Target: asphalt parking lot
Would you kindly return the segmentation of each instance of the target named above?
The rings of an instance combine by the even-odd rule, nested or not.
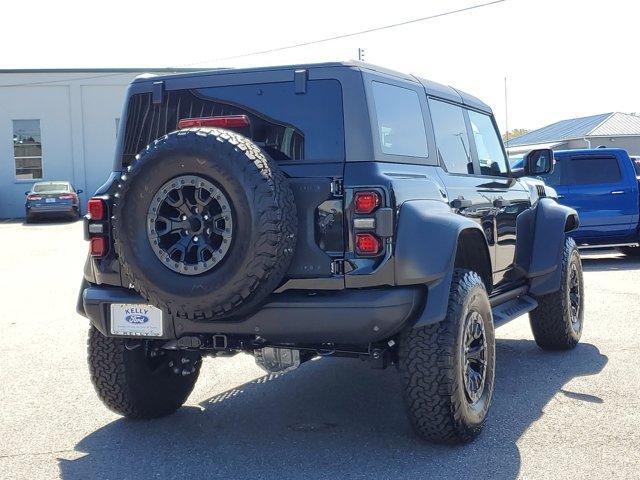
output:
[[[86,249],[79,222],[26,224],[0,221],[0,289],[3,309],[0,318],[0,439],[0,479],[33,479],[254,478],[537,478],[638,478],[640,474],[640,367],[640,263],[611,251],[584,254],[587,299],[585,329],[581,344],[571,353],[542,353],[534,344],[526,316],[497,329],[497,385],[490,417],[483,435],[475,443],[460,447],[431,446],[415,438],[403,413],[395,370],[377,371],[356,360],[320,359],[282,376],[265,376],[249,356],[205,360],[200,379],[186,406],[172,416],[154,421],[127,421],[105,409],[93,392],[85,359],[87,323],[74,309]]]

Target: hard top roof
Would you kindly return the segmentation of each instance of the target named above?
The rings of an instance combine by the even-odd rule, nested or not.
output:
[[[138,82],[175,78],[213,75],[218,74],[243,73],[306,69],[329,68],[341,67],[354,69],[380,75],[394,77],[414,82],[420,82],[424,87],[428,95],[459,103],[491,113],[491,108],[486,104],[477,98],[460,90],[412,75],[407,74],[369,63],[354,60],[350,61],[300,64],[244,68],[221,68],[198,71],[157,75],[153,74],[143,75],[133,81]]]

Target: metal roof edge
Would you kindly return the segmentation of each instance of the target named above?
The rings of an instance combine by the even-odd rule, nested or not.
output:
[[[586,136],[589,136],[589,134],[596,130],[607,121],[614,115],[618,112],[610,112],[606,117],[605,119],[604,119],[597,125],[588,132],[584,135]]]

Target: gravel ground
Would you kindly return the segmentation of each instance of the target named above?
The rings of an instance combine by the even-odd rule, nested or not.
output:
[[[102,406],[91,387],[85,357],[88,322],[73,311],[87,246],[81,239],[81,223],[46,223],[31,225],[0,223],[0,291],[4,309],[0,319],[0,390],[0,478],[124,479],[163,478],[463,478],[640,478],[640,411],[638,353],[640,349],[640,263],[610,251],[584,254],[587,299],[585,329],[581,344],[569,353],[545,353],[535,347],[526,316],[497,329],[497,386],[486,430],[476,442],[462,447],[431,446],[417,439],[412,433],[401,406],[398,381],[394,368],[379,372],[356,360],[321,359],[283,376],[265,376],[249,356],[205,360],[200,378],[186,406],[168,418],[148,422],[124,420]]]

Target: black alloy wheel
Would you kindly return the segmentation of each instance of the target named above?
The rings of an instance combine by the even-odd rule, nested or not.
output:
[[[233,233],[233,215],[229,200],[224,191],[205,177],[198,175],[183,175],[166,182],[156,193],[151,203],[147,216],[147,236],[154,252],[166,267],[176,272],[187,275],[197,275],[211,270],[224,258],[231,244]]]
[[[581,321],[582,316],[581,313],[582,300],[581,295],[581,276],[578,271],[578,267],[576,263],[571,263],[569,277],[569,291],[570,309],[571,327],[576,334],[580,333],[582,328]]]
[[[484,390],[486,378],[487,350],[487,343],[483,319],[481,315],[478,311],[472,311],[466,316],[463,341],[461,345],[463,349],[461,366],[463,370],[462,373],[467,401],[471,404],[477,403],[482,396]]]

